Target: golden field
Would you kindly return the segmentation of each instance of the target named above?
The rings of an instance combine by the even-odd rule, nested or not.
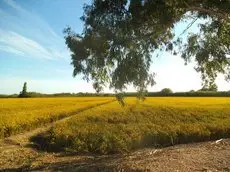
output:
[[[0,99],[0,138],[7,137],[14,134],[35,128],[71,115],[75,114],[80,111],[109,102],[114,100],[114,98],[108,97],[105,98],[101,97],[80,97],[78,98],[22,98],[18,98]]]
[[[138,101],[134,98],[126,98],[126,107],[121,107],[117,101],[83,111],[77,115],[73,116],[66,120],[57,123],[47,131],[30,139],[41,148],[52,151],[60,151],[89,152],[106,154],[108,153],[127,152],[139,148],[153,146],[167,146],[182,143],[202,141],[228,137],[230,137],[230,98],[205,98],[167,97],[163,98],[157,97],[148,98],[143,102]]]

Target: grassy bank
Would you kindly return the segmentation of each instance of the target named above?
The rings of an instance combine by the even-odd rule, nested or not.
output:
[[[124,152],[144,147],[153,146],[166,146],[175,144],[208,140],[230,136],[230,99],[226,98],[170,98],[149,98],[144,102],[138,102],[133,98],[127,98],[126,101],[127,105],[123,108],[116,102],[115,102],[84,111],[77,116],[72,117],[68,120],[58,123],[47,132],[32,138],[32,140],[44,149],[53,151],[66,150],[80,152],[89,152],[106,154],[111,153]]]

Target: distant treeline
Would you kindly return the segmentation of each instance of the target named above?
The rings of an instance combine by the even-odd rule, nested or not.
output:
[[[18,94],[14,94],[10,95],[0,94],[0,98],[14,98],[18,97]]]
[[[213,91],[196,91],[184,92],[166,93],[161,91],[159,92],[147,92],[149,93],[145,96],[148,97],[171,97],[169,96],[176,97],[230,97],[230,91],[217,91],[219,92]],[[96,97],[102,97],[115,96],[115,94],[111,93],[81,93],[83,92],[77,93],[64,93],[46,94],[34,92],[28,92],[27,95],[28,98],[43,97]],[[0,98],[16,98],[20,95],[16,94],[10,95],[6,95],[0,94]],[[123,94],[125,95],[123,96],[129,97],[133,97],[137,96],[137,93],[135,92],[128,92]]]
[[[155,92],[147,92],[149,93],[145,96],[148,97],[230,97],[230,91],[217,91],[219,92],[213,91],[193,91],[191,92],[179,92],[171,93]],[[132,93],[125,93],[125,96],[132,97],[130,96],[135,96],[138,94],[134,92]]]
[[[28,98],[45,97],[94,97],[96,96],[101,97],[105,97],[114,96],[114,94],[110,93],[80,93],[82,92],[78,93],[60,93],[48,94],[33,92],[27,92],[26,96],[24,96],[24,98]],[[0,98],[16,98],[20,97],[20,94],[16,94],[8,95],[0,94]]]

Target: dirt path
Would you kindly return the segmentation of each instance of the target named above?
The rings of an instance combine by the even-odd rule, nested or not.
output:
[[[139,150],[132,153],[121,155],[104,155],[99,156],[95,155],[84,155],[65,153],[67,152],[55,153],[41,152],[29,146],[2,142],[0,145],[0,171],[123,171],[162,171],[169,171],[167,172],[176,171],[207,171],[205,172],[223,171],[230,172],[230,138],[216,141],[199,143],[179,145],[160,149],[151,149],[151,148]]]
[[[152,171],[156,172],[165,171],[171,172],[175,171],[207,171],[205,172],[223,171],[230,172],[230,139],[223,139],[216,141],[180,145],[159,149],[147,148],[149,149],[144,149],[122,155],[86,155],[72,154],[65,152],[54,153],[38,151],[31,146],[30,137],[45,131],[58,122],[69,119],[71,117],[68,117],[43,127],[35,129],[35,130],[13,136],[0,141],[0,171],[118,171],[122,172],[127,171]]]
[[[15,135],[8,137],[4,139],[0,139],[0,147],[2,143],[8,143],[10,145],[19,145],[23,146],[27,145],[30,141],[29,142],[29,138],[33,136],[46,131],[57,123],[70,119],[71,117],[79,115],[81,112],[92,109],[96,107],[102,106],[113,102],[117,100],[111,100],[113,101],[109,101],[90,107],[85,109],[79,110],[76,113],[72,112],[71,115],[68,116],[58,120],[51,123],[49,123],[41,127],[39,127],[35,129],[28,131]]]

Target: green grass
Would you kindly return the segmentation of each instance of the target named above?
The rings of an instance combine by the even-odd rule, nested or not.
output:
[[[42,148],[47,150],[58,151],[62,150],[67,151],[84,152],[101,153],[101,154],[125,152],[145,147],[153,146],[157,147],[162,146],[167,146],[176,144],[209,140],[226,137],[230,136],[230,98],[172,98],[149,98],[144,102],[138,102],[133,98],[128,98],[126,101],[126,106],[123,108],[116,102],[108,104],[85,111],[76,116],[72,117],[68,120],[58,123],[48,131],[32,138],[32,140]]]

